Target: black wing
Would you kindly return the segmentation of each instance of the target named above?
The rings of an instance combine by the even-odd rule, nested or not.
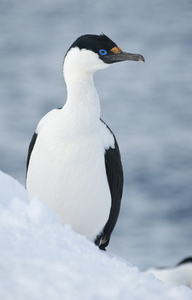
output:
[[[186,263],[192,263],[192,257],[188,257],[179,262],[176,266],[179,266]]]
[[[32,152],[37,138],[37,133],[34,133],[31,140],[30,145],[29,143],[28,154],[26,166],[26,176],[27,174],[28,168],[31,155]]]
[[[101,234],[100,234],[96,237],[95,244],[99,246],[100,249],[105,250],[105,248],[108,244],[110,239],[110,236],[116,224],[118,217],[120,209],[122,195],[123,187],[123,170],[121,162],[121,158],[119,148],[116,139],[114,135],[108,126],[101,120],[107,127],[110,131],[114,138],[115,142],[115,148],[110,148],[106,150],[105,155],[105,163],[108,182],[111,194],[111,208],[109,218]]]

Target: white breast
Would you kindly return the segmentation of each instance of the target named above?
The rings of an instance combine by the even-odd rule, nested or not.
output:
[[[108,219],[111,205],[111,199],[110,192],[106,175],[104,155],[106,148],[114,147],[114,140],[112,135],[103,123],[99,119],[98,122],[88,126],[82,122],[73,123],[72,118],[65,110],[55,110],[51,112],[42,119],[37,129],[38,136],[33,151],[31,155],[27,178],[27,188],[30,200],[37,195],[51,207],[60,217],[62,224],[70,224],[75,231],[86,236],[89,240],[93,240],[100,231],[102,230]]]

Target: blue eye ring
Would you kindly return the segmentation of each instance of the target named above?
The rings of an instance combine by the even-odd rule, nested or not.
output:
[[[107,51],[104,49],[100,49],[99,52],[99,54],[103,56],[106,55],[107,55]]]

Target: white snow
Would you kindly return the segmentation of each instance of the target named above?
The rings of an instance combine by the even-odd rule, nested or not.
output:
[[[53,213],[49,207],[36,198],[29,204],[25,190],[17,181],[0,171],[0,300],[21,300],[25,299],[29,300],[78,299],[96,299],[101,300],[106,299],[133,300],[156,300],[181,299],[192,300],[192,290],[184,286],[176,286],[164,283],[154,278],[152,274],[141,272],[135,267],[123,259],[109,253],[100,251],[95,245],[88,241],[84,237],[73,232],[69,225],[62,226],[58,217]]]

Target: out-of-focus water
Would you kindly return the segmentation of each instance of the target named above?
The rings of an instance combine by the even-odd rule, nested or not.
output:
[[[168,1],[164,0],[105,1],[73,0],[38,0],[30,1],[0,0],[0,137],[0,168],[24,184],[25,180],[25,165],[29,141],[38,122],[45,113],[53,108],[62,106],[67,98],[62,76],[62,64],[65,53],[74,40],[82,34],[103,32],[111,38],[125,51],[143,54],[147,63],[135,62],[128,62],[117,64],[95,74],[95,81],[101,101],[102,117],[116,134],[121,151],[125,177],[125,186],[121,214],[108,250],[124,257],[142,269],[151,266],[171,265],[188,255],[192,254],[192,85],[192,2],[185,0]]]

